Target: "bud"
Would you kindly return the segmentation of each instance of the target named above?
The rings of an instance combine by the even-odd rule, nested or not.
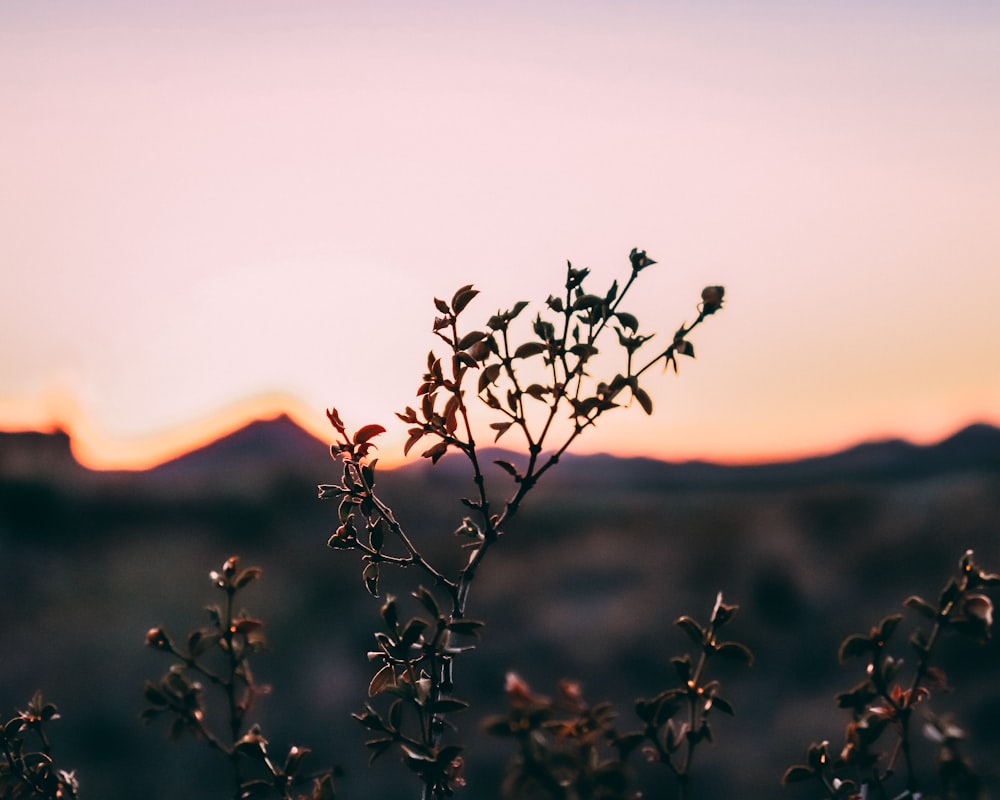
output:
[[[725,290],[723,286],[708,286],[703,289],[702,294],[702,314],[706,316],[713,314],[722,308],[724,294]]]
[[[145,645],[158,650],[167,651],[171,650],[171,643],[169,638],[163,629],[159,627],[153,627],[146,633]]]
[[[513,672],[508,672],[505,679],[505,690],[508,696],[508,699],[512,706],[523,708],[533,703],[536,699],[532,693],[527,683],[517,674]]]
[[[634,247],[630,253],[630,260],[633,272],[637,273],[643,269],[656,263],[655,261],[648,257],[645,250],[639,251]]]

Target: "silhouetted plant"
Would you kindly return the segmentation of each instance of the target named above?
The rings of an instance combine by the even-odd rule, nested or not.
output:
[[[841,662],[860,657],[865,665],[865,678],[853,688],[837,696],[838,707],[850,713],[843,747],[838,751],[826,741],[808,747],[806,763],[790,767],[783,776],[784,784],[814,780],[821,784],[826,797],[841,800],[864,798],[917,800],[928,777],[919,770],[924,765],[914,755],[914,726],[920,723],[926,738],[937,748],[937,772],[944,796],[950,800],[982,800],[987,796],[984,781],[960,751],[965,732],[950,716],[936,714],[928,707],[932,693],[950,690],[946,673],[932,661],[945,635],[952,633],[983,643],[990,638],[993,619],[993,602],[983,589],[1000,585],[1000,576],[984,572],[975,562],[972,551],[966,551],[959,563],[957,574],[947,582],[934,604],[916,595],[905,599],[904,606],[933,624],[929,631],[917,626],[907,640],[914,662],[908,673],[903,657],[891,654],[890,645],[898,643],[903,614],[889,615],[865,634],[847,636],[838,651]]]
[[[718,639],[718,633],[736,614],[740,607],[724,603],[720,592],[708,624],[704,626],[684,615],[675,622],[699,648],[696,662],[687,652],[673,659],[671,664],[679,685],[665,689],[651,698],[639,698],[634,707],[641,724],[640,729],[621,734],[612,725],[618,714],[607,701],[593,706],[584,702],[578,684],[561,681],[555,700],[532,693],[526,683],[514,674],[508,675],[506,686],[510,709],[507,715],[490,718],[483,725],[493,735],[515,738],[519,752],[510,766],[504,788],[504,796],[509,798],[630,800],[644,795],[632,787],[632,775],[627,764],[628,757],[639,748],[647,760],[665,765],[676,780],[679,797],[686,798],[694,753],[701,742],[714,740],[709,718],[714,709],[732,716],[734,707],[719,694],[720,682],[706,679],[709,661],[717,656],[737,660],[749,666],[754,661],[750,649],[738,642]]]
[[[476,492],[461,500],[468,512],[454,530],[463,559],[433,563],[376,490],[375,439],[386,430],[372,423],[350,432],[335,408],[326,412],[336,437],[331,452],[343,464],[340,483],[319,486],[319,497],[338,500],[337,525],[328,546],[360,554],[363,587],[381,602],[366,706],[354,716],[368,731],[371,762],[391,751],[416,775],[425,800],[449,797],[464,785],[464,743],[454,719],[470,705],[456,693],[455,664],[478,641],[485,624],[468,613],[472,585],[484,562],[540,480],[581,435],[607,413],[633,401],[649,415],[653,402],[640,380],[654,364],[677,369],[678,355],[694,356],[688,334],[723,306],[723,287],[705,287],[693,323],[680,325],[669,344],[646,359],[639,352],[651,339],[621,304],[642,271],[654,263],[643,251],[631,251],[628,281],[595,295],[583,288],[590,271],[567,266],[564,290],[524,325],[525,301],[488,317],[482,326],[465,326],[466,310],[478,293],[471,285],[461,287],[448,302],[436,298],[433,331],[446,347],[443,357],[430,352],[414,407],[397,414],[409,427],[406,453],[423,441],[421,455],[436,464],[451,451],[466,458]],[[963,728],[950,716],[930,711],[931,696],[950,687],[937,657],[949,633],[984,643],[992,634],[993,602],[987,591],[1000,585],[1000,576],[984,572],[968,550],[934,603],[913,595],[903,605],[923,620],[909,635],[907,660],[897,654],[905,616],[888,616],[866,633],[847,636],[839,650],[840,661],[863,660],[864,679],[837,697],[837,705],[849,715],[842,748],[825,741],[808,747],[806,762],[786,769],[783,783],[812,782],[831,800],[920,800],[933,761],[943,800],[986,800],[986,781],[965,756]],[[636,800],[640,772],[629,761],[641,756],[672,781],[680,800],[688,799],[696,751],[714,738],[715,712],[733,715],[733,707],[709,672],[720,658],[751,666],[754,657],[746,645],[723,637],[739,609],[719,594],[706,624],[684,615],[674,622],[695,648],[670,660],[670,686],[634,704],[637,724],[618,730],[620,715],[608,701],[590,705],[578,684],[563,680],[552,697],[536,694],[516,673],[507,675],[508,711],[484,720],[483,729],[516,745],[503,787],[504,796],[521,800]],[[309,750],[294,745],[276,761],[253,713],[256,701],[269,690],[255,681],[250,662],[264,646],[263,622],[236,607],[242,592],[262,575],[258,567],[242,568],[234,555],[209,577],[225,602],[208,607],[208,622],[177,642],[160,626],[149,630],[145,644],[174,660],[160,680],[146,683],[144,721],[167,717],[171,737],[193,736],[223,756],[235,800],[275,797],[291,800]],[[45,728],[59,714],[39,693],[0,730],[0,800],[77,798],[75,774],[56,767]],[[475,410],[485,411],[493,440],[515,435],[522,450],[511,460],[496,460],[506,500],[489,491]],[[300,800],[335,800],[332,773],[316,776]],[[383,591],[387,570],[399,570],[392,583],[416,572],[405,597]],[[918,751],[917,742],[930,742],[930,752]]]
[[[410,427],[405,453],[426,439],[422,455],[435,464],[451,450],[467,458],[477,493],[461,501],[470,512],[455,530],[469,556],[456,574],[446,574],[426,557],[376,491],[376,459],[370,458],[374,439],[386,430],[380,425],[368,423],[351,434],[335,408],[327,412],[336,436],[332,451],[344,463],[341,483],[319,486],[320,497],[339,500],[339,525],[328,546],[361,553],[363,585],[372,596],[379,597],[381,572],[387,567],[416,568],[430,586],[415,586],[418,613],[405,620],[396,597],[387,596],[381,610],[384,630],[375,634],[377,648],[369,656],[377,665],[368,693],[392,698],[381,710],[372,701],[356,718],[376,736],[367,742],[374,760],[395,746],[424,786],[424,798],[448,796],[463,784],[462,744],[444,741],[454,715],[469,705],[454,694],[454,661],[473,646],[484,624],[467,616],[470,589],[480,567],[533,488],[583,432],[609,411],[634,401],[649,415],[653,402],[639,379],[657,363],[677,369],[677,356],[695,356],[689,333],[723,306],[724,288],[710,285],[703,292],[694,322],[679,326],[668,346],[643,360],[639,351],[654,336],[639,333],[639,320],[621,306],[641,272],[656,262],[634,248],[629,256],[630,274],[623,287],[615,280],[605,292],[593,294],[583,287],[590,271],[568,265],[562,293],[550,295],[525,332],[519,333],[514,323],[529,305],[525,300],[488,317],[482,326],[459,325],[464,311],[479,292],[470,285],[463,286],[447,301],[436,298],[433,331],[445,344],[445,356],[430,352],[417,394],[421,403],[396,415]],[[476,408],[488,410],[495,442],[510,431],[518,432],[526,461],[519,466],[504,459],[494,462],[513,482],[505,503],[492,502],[472,417]],[[607,345],[619,351],[620,365],[612,371],[599,355]]]
[[[262,575],[259,567],[240,568],[238,558],[234,556],[226,560],[221,570],[209,573],[212,584],[224,593],[225,603],[208,607],[209,624],[191,631],[182,645],[176,644],[162,627],[149,629],[146,638],[147,646],[173,656],[177,660],[157,682],[146,682],[145,698],[149,706],[141,716],[146,723],[163,715],[171,718],[169,733],[174,740],[189,733],[226,757],[231,767],[234,800],[275,796],[291,800],[293,783],[299,777],[308,749],[292,745],[282,761],[274,761],[258,723],[249,722],[257,698],[269,692],[269,687],[258,684],[253,676],[249,659],[264,647],[263,622],[236,608],[237,595]],[[313,800],[332,800],[335,796],[331,774],[325,774],[315,780],[309,797]],[[211,722],[204,681],[221,695],[225,711],[218,722]]]
[[[19,798],[30,800],[75,800],[78,796],[78,783],[74,773],[56,767],[46,729],[48,723],[60,717],[55,705],[45,702],[41,692],[36,692],[25,710],[17,711],[14,717],[5,723],[0,730],[0,796],[4,800]]]

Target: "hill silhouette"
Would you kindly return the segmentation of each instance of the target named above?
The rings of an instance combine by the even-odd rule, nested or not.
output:
[[[1000,428],[985,424],[972,424],[935,444],[917,445],[898,438],[861,443],[838,452],[791,460],[742,465],[728,465],[702,461],[672,461],[601,454],[589,455],[565,454],[551,480],[595,482],[624,481],[667,486],[791,484],[843,478],[877,480],[971,470],[1000,471]],[[330,471],[329,442],[321,441],[284,414],[269,419],[256,421],[151,469],[130,474],[147,477],[152,481],[182,484],[259,479],[262,473],[321,475]],[[79,478],[88,471],[74,459],[68,434],[59,431],[52,433],[24,432],[0,432],[0,477],[48,475],[56,480]],[[455,454],[447,457],[432,472],[443,480],[465,476],[466,464]],[[517,462],[519,457],[501,448],[482,448],[484,463],[499,459]],[[432,470],[428,462],[416,458],[392,471],[401,475]],[[119,479],[122,472],[98,473]]]

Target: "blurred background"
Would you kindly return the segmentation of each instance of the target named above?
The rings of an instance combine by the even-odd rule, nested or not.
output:
[[[927,448],[890,440],[804,461],[740,467],[595,456],[567,458],[541,482],[474,582],[469,614],[488,622],[479,648],[456,666],[457,694],[473,706],[456,720],[471,740],[467,759],[470,797],[497,797],[509,744],[477,733],[481,719],[504,709],[504,675],[514,669],[541,693],[552,693],[559,678],[577,679],[589,701],[614,700],[624,729],[633,727],[632,701],[672,685],[671,657],[687,650],[688,640],[672,622],[683,613],[705,621],[719,591],[742,608],[728,635],[751,646],[757,664],[718,672],[737,716],[716,718],[717,745],[698,753],[695,775],[706,796],[774,797],[784,768],[801,761],[810,742],[828,739],[839,747],[847,719],[833,698],[862,680],[860,663],[837,663],[838,644],[850,633],[865,633],[914,593],[933,601],[968,547],[987,569],[1000,566],[1000,429],[978,425]],[[343,797],[413,797],[416,789],[391,755],[369,771],[364,729],[348,716],[362,710],[373,669],[365,657],[381,624],[378,601],[365,594],[357,556],[325,547],[336,525],[336,504],[316,499],[315,484],[339,480],[339,468],[320,441],[283,417],[251,425],[209,446],[147,472],[97,473],[76,465],[61,434],[0,434],[0,561],[3,703],[9,711],[41,688],[64,714],[50,729],[60,763],[77,769],[87,797],[227,797],[225,764],[200,742],[169,743],[165,723],[141,726],[142,686],[168,668],[167,656],[144,647],[145,631],[162,624],[176,639],[208,621],[203,606],[221,601],[207,575],[231,555],[263,568],[263,578],[242,594],[248,612],[265,620],[270,649],[258,658],[256,677],[273,688],[258,706],[266,735],[279,753],[293,743],[313,748],[310,768],[339,767]],[[439,565],[465,557],[453,532],[466,511],[457,500],[474,488],[460,455],[448,455],[433,470],[427,461],[380,474],[380,487],[409,533]],[[974,740],[969,752],[984,771],[994,770],[1000,738],[997,640],[983,647],[958,638],[946,641],[944,667],[957,691],[935,695],[930,706],[938,713],[953,712]],[[384,576],[382,590],[407,597],[415,577]],[[507,495],[510,480],[500,472],[489,475],[495,498]],[[796,787],[788,797],[815,796]],[[903,635],[897,655],[909,657]]]

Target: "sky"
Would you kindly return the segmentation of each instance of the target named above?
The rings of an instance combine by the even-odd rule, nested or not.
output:
[[[932,442],[973,421],[1000,422],[1000,5],[982,0],[867,2],[590,1],[424,2],[0,0],[0,430],[69,429],[78,457],[95,468],[143,468],[257,417],[284,412],[326,439],[325,408],[336,406],[350,427],[381,423],[383,457],[398,460],[406,428],[392,414],[413,402],[433,338],[434,301],[471,282],[481,293],[466,313],[476,323],[522,299],[536,309],[562,286],[566,261],[591,268],[595,290],[628,276],[628,251],[637,246],[656,260],[625,307],[667,342],[679,323],[692,321],[702,286],[725,284],[727,307],[692,335],[698,359],[644,381],[656,413],[622,409],[580,441],[578,451],[739,462],[787,459],[890,436]]]

